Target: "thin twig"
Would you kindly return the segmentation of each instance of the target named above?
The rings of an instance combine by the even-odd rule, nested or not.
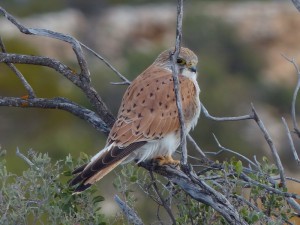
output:
[[[244,202],[242,203],[246,204],[253,209],[258,213],[261,213],[263,216],[264,220],[268,222],[269,223],[275,222],[273,221],[267,216],[256,206],[249,201],[244,198],[244,197],[234,194],[235,195],[231,195],[231,197],[238,199],[238,200]]]
[[[296,114],[296,101],[297,97],[300,87],[300,70],[298,66],[293,58],[292,59],[283,54],[281,55],[288,61],[293,64],[294,67],[296,71],[297,75],[297,84],[294,91],[293,96],[291,110],[292,118],[294,129],[294,130],[300,139],[300,131],[299,127],[297,123]]]
[[[174,52],[170,53],[170,56],[172,60],[172,72],[176,101],[176,105],[178,110],[178,114],[180,123],[180,140],[181,138],[180,146],[182,153],[181,163],[183,166],[187,164],[187,156],[186,135],[186,130],[184,121],[184,117],[182,107],[182,103],[179,85],[179,80],[178,75],[179,73],[178,68],[176,63],[180,50],[181,46],[182,34],[182,29],[183,7],[183,0],[178,0],[177,7],[177,17],[176,36],[176,40]]]
[[[124,85],[127,84],[127,85],[131,83],[128,79],[124,76],[116,69],[103,57],[93,50],[81,42],[79,42],[81,45],[82,46],[93,54],[98,58],[104,62],[107,66],[121,78],[124,82],[121,82],[117,83],[111,82],[111,84],[120,84]]]
[[[189,133],[187,136],[188,140],[192,143],[195,148],[200,154],[200,155],[206,159],[207,158],[205,154],[201,149],[193,138]]]
[[[294,210],[296,212],[297,216],[300,216],[300,205],[295,199],[291,198],[287,198],[287,201]]]
[[[254,161],[257,166],[257,167],[261,173],[261,165],[258,161],[256,157],[256,155],[253,156]]]
[[[287,197],[289,198],[300,199],[300,195],[293,193],[292,193],[281,191],[280,190],[269,186],[261,183],[257,181],[254,180],[248,176],[244,173],[242,172],[240,175],[241,178],[247,182],[249,183],[247,184],[253,184],[253,185],[261,187],[265,189],[270,192],[272,192],[281,196]]]
[[[282,120],[286,130],[286,134],[287,134],[290,146],[291,149],[295,160],[296,160],[297,164],[300,165],[300,160],[299,158],[296,150],[294,144],[291,134],[290,130],[289,129],[286,121],[284,117],[282,117]]]
[[[11,63],[6,63],[9,68],[15,73],[20,80],[23,85],[27,91],[28,93],[29,98],[33,98],[36,97],[35,93],[33,89],[29,83],[27,81],[19,70]],[[6,49],[1,37],[0,38],[0,47],[3,53],[6,53]]]
[[[110,84],[115,85],[127,85],[131,84],[125,81],[121,82],[110,82]]]
[[[254,119],[259,127],[263,134],[265,139],[267,142],[269,146],[274,159],[277,167],[279,171],[280,176],[283,187],[286,187],[286,182],[284,173],[284,169],[279,156],[276,148],[269,134],[262,121],[258,115],[255,109],[253,103],[252,106],[252,110],[254,114]]]
[[[20,152],[18,146],[16,150],[16,155],[22,159],[31,167],[35,166],[34,163],[33,163],[24,155]]]
[[[294,182],[300,183],[300,179],[298,179],[291,177],[286,177],[286,180],[290,180]],[[279,178],[272,178],[275,180],[281,179]]]
[[[300,13],[300,0],[292,0],[292,1],[294,5]]]
[[[208,111],[204,106],[205,105],[201,104],[201,110],[207,118],[208,118],[212,120],[221,122],[226,121],[234,121],[247,120],[254,119],[254,116],[252,115],[246,115],[234,117],[215,117],[210,115]]]
[[[221,150],[217,152],[204,152],[207,154],[218,155],[224,151],[229,152],[238,156],[246,161],[250,164],[257,168],[258,168],[258,166],[248,158],[245,156],[230,149],[223,147],[220,143],[214,133],[213,136],[218,146]]]
[[[90,123],[95,129],[100,131],[104,133],[109,133],[109,128],[105,122],[94,112],[79,105],[71,101],[64,98],[59,98],[47,99],[41,98],[27,99],[15,97],[0,97],[0,106],[4,106],[28,108],[33,108],[56,109],[60,109],[68,112]]]
[[[176,225],[176,221],[171,209],[164,199],[159,190],[154,177],[152,171],[149,171],[149,172],[151,179],[152,182],[151,183],[156,193],[160,200],[160,205],[162,205],[165,209],[169,216],[172,221],[172,224]]]
[[[125,202],[120,199],[118,195],[116,195],[115,194],[114,199],[120,208],[121,209],[128,220],[130,224],[137,225],[143,225],[143,223],[142,221],[134,210],[128,206]]]

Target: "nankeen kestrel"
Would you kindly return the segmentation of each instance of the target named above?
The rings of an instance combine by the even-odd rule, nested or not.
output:
[[[133,81],[124,94],[117,118],[111,130],[105,147],[93,157],[90,162],[76,169],[73,173],[78,175],[70,182],[71,186],[79,184],[74,191],[79,192],[83,191],[99,180],[121,163],[128,162],[134,160],[138,163],[150,159],[157,160],[160,165],[167,164],[177,164],[180,162],[172,159],[172,155],[178,147],[180,143],[180,126],[175,96],[172,73],[172,66],[171,53],[175,50],[172,48],[161,53],[151,66],[150,66]],[[180,88],[186,133],[187,133],[196,125],[200,112],[200,103],[199,96],[200,90],[196,79],[197,75],[196,67],[198,60],[196,55],[190,50],[182,47],[177,60]]]

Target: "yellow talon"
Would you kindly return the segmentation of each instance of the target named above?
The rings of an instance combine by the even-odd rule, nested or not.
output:
[[[171,165],[169,164],[177,166],[181,163],[180,162],[179,160],[174,160],[171,155],[167,155],[169,156],[158,156],[154,159],[158,164],[159,165],[161,166],[166,165]]]

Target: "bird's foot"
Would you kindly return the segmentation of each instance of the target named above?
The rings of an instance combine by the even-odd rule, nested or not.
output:
[[[154,158],[154,160],[157,164],[158,163],[159,166],[168,165],[173,165],[177,167],[178,165],[179,167],[180,162],[179,160],[175,160],[171,157],[173,156],[158,156]]]

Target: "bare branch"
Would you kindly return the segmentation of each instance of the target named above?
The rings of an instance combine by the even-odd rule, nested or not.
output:
[[[128,82],[124,81],[122,82],[110,82],[110,84],[115,85],[128,85]]]
[[[300,13],[300,0],[292,0],[292,1],[294,5]]]
[[[245,156],[241,154],[229,149],[222,146],[215,135],[214,133],[213,136],[217,144],[220,149],[220,151],[216,152],[206,152],[206,154],[210,154],[217,155],[221,154],[224,151],[229,152],[233,154],[238,156],[246,161],[253,166],[259,169],[259,167],[253,162],[248,158]]]
[[[186,166],[187,162],[187,157],[186,136],[186,130],[184,121],[184,117],[182,107],[181,97],[179,85],[179,80],[178,75],[179,73],[178,68],[176,63],[180,50],[181,46],[182,34],[182,29],[183,7],[183,0],[178,0],[177,7],[177,17],[176,36],[176,40],[174,52],[170,53],[170,56],[172,60],[172,73],[176,100],[176,104],[178,111],[178,115],[180,123],[180,135],[181,141],[180,146],[182,153],[181,164]]]
[[[206,155],[205,154],[201,149],[193,138],[189,133],[187,136],[188,140],[192,143],[195,148],[200,154],[203,158],[207,159]]]
[[[60,109],[69,112],[74,115],[88,122],[97,130],[108,134],[110,129],[107,125],[96,113],[64,98],[57,98],[49,99],[39,98],[29,99],[13,97],[0,97],[0,106],[9,106],[27,108],[33,108],[56,109]]]
[[[19,70],[11,63],[6,63],[9,68],[15,73],[20,80],[27,91],[29,96],[29,98],[33,98],[37,96],[35,95],[34,91],[30,85]],[[3,53],[6,53],[6,50],[3,42],[1,36],[0,39],[0,47]]]
[[[128,220],[130,224],[137,225],[143,225],[143,223],[142,221],[134,210],[131,208],[123,201],[117,196],[119,195],[115,195],[114,199],[120,208],[121,209]]]
[[[47,63],[43,66],[46,66],[54,69],[62,74],[79,87],[80,87],[96,111],[100,116],[103,121],[110,127],[112,126],[115,120],[113,116],[108,109],[104,103],[101,98],[95,90],[90,84],[90,75],[87,64],[82,51],[80,43],[74,37],[45,29],[41,29],[27,28],[17,21],[13,16],[8,13],[0,6],[0,14],[4,15],[7,19],[17,27],[22,33],[30,35],[35,35],[48,37],[63,41],[71,44],[81,70],[79,74],[77,74],[69,68],[57,60],[51,59],[46,57],[34,58],[38,56],[24,56],[20,58],[17,54],[10,54],[0,53],[0,62],[11,63],[16,63],[12,57],[17,57],[21,61],[25,61],[21,58],[27,58],[25,59],[32,62],[23,62],[27,64],[41,65]],[[41,58],[41,61],[37,60]]]
[[[25,155],[20,152],[18,146],[16,150],[16,155],[22,159],[31,167],[35,166]]]
[[[300,179],[298,179],[291,177],[286,177],[287,180],[290,180],[295,182],[300,183]]]
[[[131,83],[130,81],[117,70],[103,57],[93,50],[84,44],[80,42],[80,43],[83,47],[89,51],[94,55],[105,63],[105,65],[106,65],[120,77],[124,82],[121,83],[123,84],[127,84],[127,85]],[[117,83],[113,83],[111,84],[115,84]]]
[[[244,198],[244,197],[234,194],[235,195],[230,196],[237,199],[243,203],[248,205],[249,207],[253,209],[258,213],[262,213],[263,217],[265,221],[267,221],[269,223],[275,222],[273,221],[269,218],[269,217],[264,214],[262,212],[260,209],[249,201]]]
[[[160,205],[162,205],[165,209],[169,216],[171,220],[174,225],[176,224],[176,221],[173,214],[171,209],[164,199],[162,195],[159,190],[154,177],[152,171],[149,171],[152,183],[151,183],[156,193],[160,200]]]
[[[254,119],[262,132],[269,146],[274,159],[277,167],[279,171],[280,176],[283,187],[286,187],[286,182],[284,173],[284,169],[279,156],[276,148],[270,136],[263,123],[259,117],[252,103],[252,110],[254,114]]]
[[[201,109],[205,116],[210,119],[216,121],[222,122],[223,121],[236,121],[245,120],[254,119],[254,116],[252,115],[248,115],[233,117],[217,117],[211,116],[207,110],[204,106],[205,105],[201,104]]]
[[[236,209],[231,204],[222,194],[216,191],[200,179],[198,179],[195,175],[189,176],[182,171],[178,169],[171,166],[166,165],[162,166],[158,166],[153,167],[152,163],[142,162],[139,165],[148,170],[153,171],[167,178],[172,182],[175,183],[181,187],[183,191],[184,191],[194,199],[197,201],[201,202],[210,206],[220,213],[230,224],[243,225],[247,224],[240,216]]]
[[[299,158],[296,150],[294,144],[291,134],[290,130],[289,129],[286,121],[284,117],[282,117],[282,120],[286,130],[286,133],[288,137],[289,142],[294,158],[296,161],[299,166],[300,164],[300,160]]]
[[[0,53],[0,64],[1,62],[8,63],[21,64],[25,64],[38,65],[48,67],[53,69],[64,76],[65,77],[77,86],[81,88],[81,81],[79,80],[79,76],[76,75],[73,70],[59,61],[55,59],[47,57],[41,56],[24,55],[18,54],[4,53]]]
[[[81,70],[80,74],[84,77],[86,82],[90,82],[90,73],[88,69],[87,63],[84,57],[79,41],[78,41],[73,37],[69,35],[64,34],[45,29],[33,28],[27,28],[20,23],[11,15],[4,9],[0,6],[0,13],[2,14],[12,23],[23,33],[29,35],[34,35],[47,37],[59,40],[71,44],[73,50],[77,58],[77,60]]]
[[[300,138],[300,131],[299,127],[297,123],[296,114],[296,101],[297,97],[300,87],[300,70],[298,66],[293,58],[291,59],[283,54],[281,55],[288,61],[293,64],[294,67],[297,73],[297,84],[293,94],[292,104],[291,109],[292,118],[294,129],[299,138]]]
[[[300,205],[295,199],[291,198],[287,198],[287,201],[290,205],[295,211],[298,217],[300,216]]]
[[[250,184],[261,187],[272,193],[278,194],[278,195],[289,198],[300,199],[300,195],[294,193],[290,193],[281,191],[280,190],[269,186],[261,183],[257,181],[254,180],[248,176],[244,173],[242,172],[240,175],[241,178]]]

